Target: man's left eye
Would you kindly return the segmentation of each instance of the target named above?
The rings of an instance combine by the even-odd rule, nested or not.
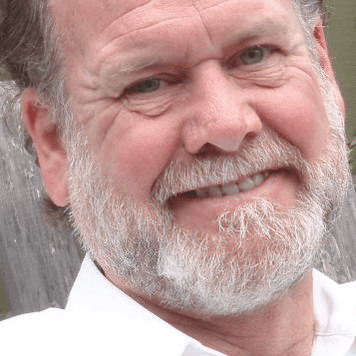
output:
[[[262,61],[269,53],[271,49],[269,48],[258,47],[254,47],[245,51],[240,57],[244,65],[251,65],[256,64]]]

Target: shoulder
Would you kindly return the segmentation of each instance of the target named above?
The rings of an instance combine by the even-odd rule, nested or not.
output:
[[[30,313],[25,314],[13,317],[4,321],[0,322],[0,343],[1,347],[8,344],[20,343],[20,340],[30,344],[36,341],[42,336],[47,336],[50,330],[57,329],[63,318],[63,310],[54,308],[50,308],[43,311]]]
[[[83,354],[92,355],[98,354],[97,343],[94,343],[93,351],[89,346],[96,339],[95,330],[97,330],[96,319],[90,321],[90,317],[81,316],[76,314],[72,315],[64,310],[55,308],[51,308],[46,310],[39,312],[25,314],[0,322],[0,346],[1,354],[8,355],[31,355],[44,356],[49,354],[57,356],[70,355],[79,355]]]
[[[49,351],[53,348],[53,344],[56,338],[60,340],[61,336],[57,334],[60,327],[63,310],[51,308],[44,311],[25,314],[13,317],[4,321],[0,322],[0,348],[3,354],[10,355],[18,355],[33,354],[44,355],[45,350]]]
[[[28,355],[45,356],[49,354],[57,356],[70,355],[79,355],[96,356],[102,354],[111,355],[119,349],[123,354],[134,356],[141,354],[155,354],[145,352],[151,340],[138,330],[145,327],[145,323],[137,320],[129,320],[124,314],[114,311],[102,311],[83,309],[79,308],[71,311],[52,308],[41,312],[25,314],[0,322],[0,352],[4,355]],[[137,343],[137,336],[141,342]],[[152,349],[156,349],[156,345]]]

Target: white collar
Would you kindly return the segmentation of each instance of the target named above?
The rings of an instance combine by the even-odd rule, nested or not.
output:
[[[345,355],[352,345],[355,347],[356,333],[356,282],[353,282],[340,285],[315,269],[313,272],[314,288],[314,307],[316,323],[316,339],[314,347],[313,356],[340,355]]]
[[[78,312],[82,321],[84,315],[88,317],[88,325],[94,320],[97,325],[103,322],[106,342],[110,340],[119,340],[119,354],[127,356],[131,355],[180,356],[216,356],[221,354],[202,345],[197,341],[181,332],[152,313],[121,291],[102,275],[90,258],[86,255],[78,276],[70,294],[68,303],[65,310],[75,318]],[[356,286],[355,282],[344,285],[339,285],[318,271],[314,270],[314,294],[316,325],[316,340],[312,356],[344,355],[354,342],[356,334]],[[107,342],[107,350],[111,350],[112,344]]]
[[[106,341],[113,338],[119,343],[118,355],[127,355],[184,356],[213,356],[224,355],[202,345],[194,339],[181,332],[146,309],[124,293],[103,276],[97,267],[87,255],[84,260],[78,276],[71,291],[65,311],[74,316],[80,314],[81,319],[83,315],[90,315],[88,322],[96,321],[105,323],[105,333],[110,333],[106,336]],[[108,351],[113,349],[106,344]]]

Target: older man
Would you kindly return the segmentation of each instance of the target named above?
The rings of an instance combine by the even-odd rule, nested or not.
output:
[[[65,310],[53,309],[12,319],[0,325],[0,345],[13,354],[24,352],[69,354],[176,355],[333,356],[356,355],[356,284],[339,286],[312,268],[328,223],[334,218],[344,198],[349,176],[343,126],[343,104],[333,73],[323,32],[322,4],[316,0],[9,0],[2,6],[6,16],[1,26],[1,54],[21,91],[24,123],[34,143],[47,193],[57,208],[70,210],[71,221],[88,254],[74,286]]]

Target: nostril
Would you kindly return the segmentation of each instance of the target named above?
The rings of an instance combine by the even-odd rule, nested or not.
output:
[[[250,132],[246,134],[245,140],[250,141],[257,138],[258,134],[255,132]]]
[[[221,156],[222,152],[222,150],[215,146],[209,143],[206,143],[196,154],[196,156],[201,158],[208,157],[215,157]]]
[[[201,159],[204,158],[212,158],[216,157],[217,158],[222,156],[223,155],[227,156],[231,154],[234,155],[236,154],[236,150],[230,153],[210,143],[206,143],[194,156]]]

